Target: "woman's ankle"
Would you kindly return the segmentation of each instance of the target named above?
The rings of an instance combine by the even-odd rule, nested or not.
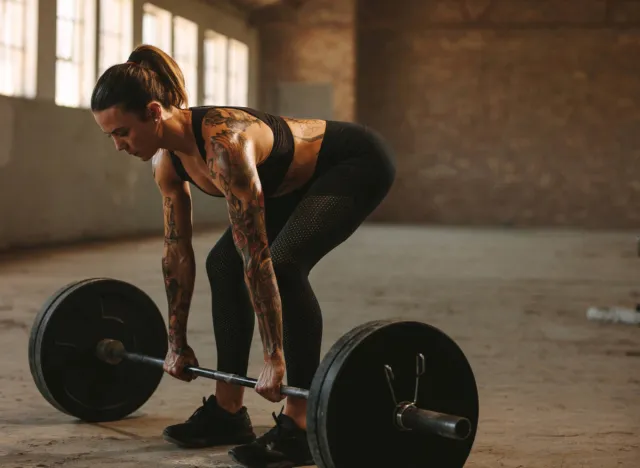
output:
[[[244,388],[239,386],[231,385],[221,382],[217,382],[216,389],[216,400],[219,407],[230,413],[234,414],[238,412],[243,406]]]

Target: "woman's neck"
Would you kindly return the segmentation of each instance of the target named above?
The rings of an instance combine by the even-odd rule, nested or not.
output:
[[[189,154],[188,153],[192,150],[195,139],[192,127],[192,112],[188,109],[179,109],[174,107],[169,110],[163,110],[161,123],[160,146],[170,151],[175,151]]]

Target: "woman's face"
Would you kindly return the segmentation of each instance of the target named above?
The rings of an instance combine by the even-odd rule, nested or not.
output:
[[[160,141],[159,134],[161,111],[153,106],[147,108],[146,118],[142,120],[137,113],[123,111],[120,107],[116,106],[93,113],[95,120],[104,133],[113,139],[117,151],[124,151],[144,161],[150,160],[159,149]]]

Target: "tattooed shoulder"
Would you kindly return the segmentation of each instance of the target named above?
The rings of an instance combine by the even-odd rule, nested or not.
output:
[[[209,110],[205,115],[203,120],[205,127],[215,127],[211,129],[215,132],[227,129],[236,132],[242,132],[253,125],[260,125],[261,121],[255,117],[242,111],[236,109],[220,108],[216,107]]]

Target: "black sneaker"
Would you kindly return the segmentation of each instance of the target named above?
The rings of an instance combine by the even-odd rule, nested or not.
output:
[[[164,429],[163,436],[165,440],[185,448],[198,448],[249,443],[256,438],[246,407],[242,407],[236,414],[230,413],[218,406],[215,396],[211,395],[207,401],[203,396],[203,405],[196,410],[185,423],[169,426]]]
[[[250,468],[288,468],[315,464],[311,455],[308,444],[306,431],[299,428],[292,419],[281,412],[279,416],[273,415],[276,426],[253,442],[235,447],[228,451],[233,460]]]

